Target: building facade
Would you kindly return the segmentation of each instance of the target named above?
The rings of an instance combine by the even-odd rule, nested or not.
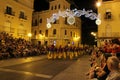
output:
[[[100,44],[107,41],[108,42],[112,39],[116,38],[120,38],[120,0],[97,0],[103,3],[100,5],[102,6],[98,7],[98,12],[100,15],[101,23],[98,27],[98,41],[99,45],[102,45]]]
[[[47,18],[50,18],[54,13],[58,13],[58,11],[65,11],[66,9],[70,9],[70,3],[69,3],[65,0],[54,0],[49,3],[49,10],[38,12],[34,12],[33,16],[33,20],[32,35],[32,41],[37,44],[46,45],[53,45],[57,46],[62,45],[62,46],[67,45],[76,45],[78,46],[81,42],[81,22],[80,18],[75,18],[75,23],[72,25],[68,24],[67,21],[67,17],[65,18],[61,17],[53,23],[51,23],[51,28],[48,28],[46,27],[47,23]]]
[[[3,31],[8,33],[12,35],[13,37],[18,38],[23,38],[27,40],[29,39],[28,33],[31,33],[31,28],[32,18],[33,6],[34,0],[1,0],[0,3],[0,19],[1,17],[0,22],[0,32],[4,32]]]

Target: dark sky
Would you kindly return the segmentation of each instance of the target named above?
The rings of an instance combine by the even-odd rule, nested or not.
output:
[[[72,8],[76,7],[75,8],[77,7],[79,9],[84,9],[82,8],[89,9],[95,9],[95,1],[97,0],[66,0],[72,4],[71,7]],[[35,2],[34,9],[38,11],[45,10],[47,10],[49,7],[49,1],[51,0],[35,0]]]
[[[89,19],[84,17],[84,16],[81,17],[82,21],[82,43],[91,44],[94,42],[90,42],[93,41],[94,41],[92,36],[91,36],[90,32],[94,31],[95,33],[97,31],[97,27],[95,23],[95,21]],[[72,5],[71,4],[71,9],[78,8],[76,9],[81,9],[85,8],[87,10],[91,10],[92,9],[95,13],[97,11],[95,6],[96,0],[68,0]],[[49,0],[35,0],[34,5],[34,10],[37,11],[48,10],[49,8]],[[90,40],[89,42],[88,40],[90,39]]]

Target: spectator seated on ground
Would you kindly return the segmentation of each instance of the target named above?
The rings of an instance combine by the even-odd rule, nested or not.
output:
[[[111,56],[113,57],[109,57],[107,61],[107,64],[108,68],[110,71],[109,75],[108,75],[106,80],[120,80],[120,73],[119,68],[120,60],[115,56]]]
[[[35,53],[39,53],[40,52],[39,49],[35,50],[32,50],[37,48],[40,46],[36,46],[31,43],[28,41],[24,39],[20,38],[15,38],[11,35],[5,32],[0,32],[0,51],[1,53],[0,54],[2,58],[17,57],[22,57],[26,56],[24,57],[32,55],[38,55]],[[27,49],[29,50],[26,50]]]
[[[104,54],[101,56],[101,66],[98,66],[94,67],[94,68],[89,74],[89,79],[97,78],[99,80],[105,80],[110,71],[108,70],[107,63],[106,62],[109,56],[110,56],[112,55]]]

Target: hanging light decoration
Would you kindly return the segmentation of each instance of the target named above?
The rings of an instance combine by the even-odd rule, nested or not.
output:
[[[88,18],[92,20],[95,20],[96,18],[96,23],[99,24],[101,23],[100,17],[98,20],[98,15],[91,10],[87,10],[87,12],[85,9],[81,10],[73,9],[74,10],[67,9],[64,11],[59,11],[58,13],[54,13],[50,18],[47,18],[47,25],[50,26],[50,23],[54,23],[57,19],[58,20],[60,16],[66,18],[64,17],[68,17],[67,21],[69,25],[70,24],[71,25],[75,23],[75,17],[81,17],[83,15]]]
[[[99,19],[98,19],[94,22],[98,25],[102,24],[101,23],[101,20]]]
[[[51,28],[51,24],[49,23],[47,23],[47,28]]]
[[[73,25],[75,22],[75,17],[72,16],[71,18],[71,16],[67,18],[67,22],[71,25]]]
[[[100,14],[98,14],[98,16],[95,22],[98,26],[99,25],[101,24]]]

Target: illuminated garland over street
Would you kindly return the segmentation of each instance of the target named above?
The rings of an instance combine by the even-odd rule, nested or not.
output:
[[[73,17],[80,17],[84,15],[85,17],[91,19],[92,20],[96,20],[96,23],[99,23],[98,26],[101,22],[99,18],[100,18],[100,15],[98,15],[91,10],[86,10],[88,11],[84,10],[86,9],[80,10],[75,9],[71,10],[68,9],[64,11],[59,11],[58,13],[54,13],[50,18],[47,18],[47,27],[51,27],[50,23],[54,23],[57,19],[58,20],[60,16],[66,18],[64,17],[68,17],[67,20],[67,22],[71,25],[75,23],[75,18]]]

